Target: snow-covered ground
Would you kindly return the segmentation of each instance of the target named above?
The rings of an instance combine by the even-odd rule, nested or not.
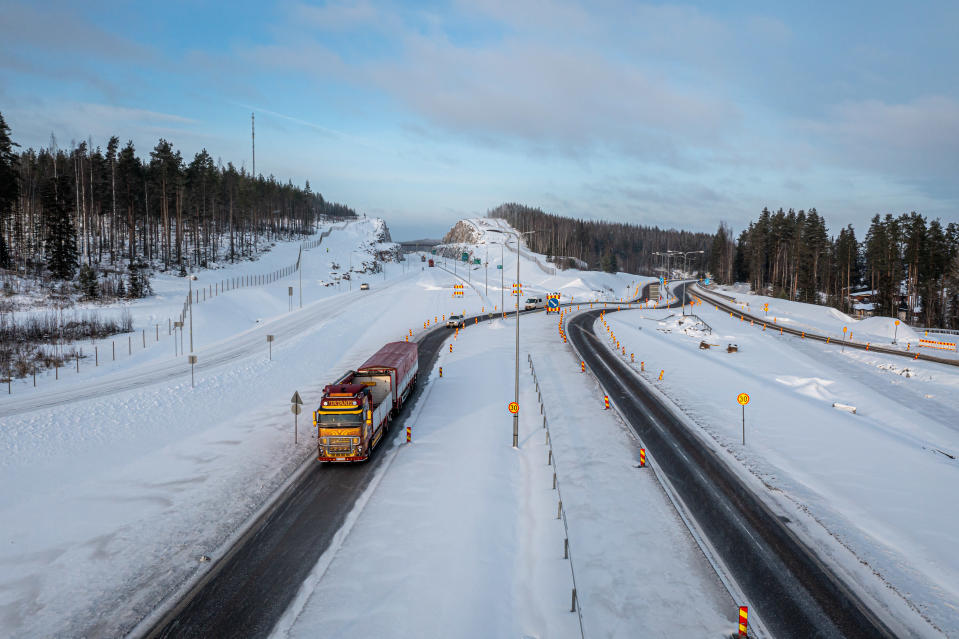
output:
[[[39,376],[36,390],[29,379],[13,384],[13,395],[0,395],[0,603],[0,636],[117,636],[127,630],[198,570],[200,555],[213,555],[313,452],[307,419],[301,419],[299,445],[294,447],[289,398],[297,389],[308,405],[315,403],[324,384],[387,343],[455,311],[477,312],[499,304],[499,277],[479,288],[476,269],[462,299],[452,299],[454,276],[440,268],[429,268],[415,256],[402,263],[387,264],[385,272],[360,276],[332,287],[331,263],[339,264],[338,274],[371,258],[381,222],[369,219],[338,226],[319,246],[303,252],[303,309],[299,308],[299,277],[294,275],[270,284],[233,290],[193,305],[193,332],[198,363],[194,389],[185,356],[174,356],[173,337],[165,335],[166,319],[180,314],[188,282],[175,276],[154,279],[155,297],[127,305],[138,329],[147,326],[147,346],[127,356],[123,338],[117,344],[117,361],[104,357],[107,342],[100,342],[101,367],[81,360],[81,373],[61,369],[59,381],[52,373]],[[271,271],[295,262],[299,243],[280,243],[257,261],[199,273],[195,286]],[[595,291],[597,299],[617,299],[639,280],[631,276],[570,271],[565,273],[570,296]],[[515,273],[515,256],[505,264],[504,283],[509,290]],[[523,274],[534,274],[536,265],[523,259]],[[289,311],[288,286],[294,286],[294,311]],[[270,361],[265,337],[275,335]],[[490,255],[491,272],[500,261]],[[358,290],[364,280],[372,289]]]
[[[917,636],[959,636],[959,496],[959,368],[822,344],[758,328],[704,304],[695,308],[698,318],[685,318],[670,311],[634,310],[608,315],[608,323],[621,344],[646,364],[646,377],[689,417],[690,424],[718,449],[829,563],[860,585],[859,591],[886,607],[887,613]],[[776,315],[804,325],[819,328],[836,324],[832,308],[777,302]],[[745,447],[742,443],[742,411],[736,395],[746,392],[752,398],[745,411]],[[738,344],[738,353],[726,352],[729,343]],[[853,415],[835,404],[856,408]],[[699,348],[702,341],[712,345],[708,350]]]
[[[442,379],[433,370],[425,393],[412,410],[413,444],[394,450],[378,482],[351,515],[352,526],[335,552],[324,556],[275,631],[274,639],[326,636],[377,637],[580,637],[579,617],[570,611],[572,579],[569,561],[564,559],[564,525],[557,517],[558,493],[553,489],[546,434],[527,357],[531,352],[542,392],[562,498],[569,526],[569,540],[586,637],[726,637],[736,628],[736,606],[667,499],[650,468],[636,469],[637,444],[612,411],[604,411],[600,391],[556,333],[556,318],[540,314],[522,319],[519,448],[512,449],[512,419],[505,406],[513,399],[514,319],[480,324],[449,338],[455,350],[441,350]]]
[[[802,331],[806,330],[837,339],[845,338],[858,342],[875,344],[914,352],[918,350],[938,357],[959,358],[959,354],[955,351],[932,349],[920,346],[919,339],[937,340],[955,344],[959,341],[959,336],[929,332],[911,327],[893,318],[877,316],[858,319],[833,308],[808,304],[750,293],[744,285],[714,287],[715,291],[732,298],[745,311],[755,315],[768,318],[768,322]],[[768,312],[763,309],[768,303]]]

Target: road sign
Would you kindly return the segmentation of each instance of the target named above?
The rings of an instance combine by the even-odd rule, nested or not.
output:
[[[743,406],[747,405],[750,401],[750,396],[746,393],[740,393],[737,397],[737,402]]]
[[[297,390],[294,394],[291,399],[291,403],[299,405],[303,405],[304,402],[302,400]]]
[[[302,413],[302,406],[299,404],[291,404],[291,411],[293,414],[298,415]]]
[[[480,258],[474,258],[473,262],[475,266],[476,265],[480,265],[482,263]]]
[[[547,312],[559,312],[560,306],[560,301],[558,296],[547,296]]]
[[[467,262],[469,258],[469,254],[467,252],[463,252],[461,256],[461,260],[464,262]]]
[[[501,270],[503,269],[503,265],[502,264],[498,264],[500,265],[497,265],[497,269]]]
[[[513,414],[517,414],[519,410],[519,406],[517,402],[510,402],[508,406],[508,408],[509,412]]]

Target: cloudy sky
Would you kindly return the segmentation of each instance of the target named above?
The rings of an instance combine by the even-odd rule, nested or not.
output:
[[[312,186],[326,197],[387,220],[398,239],[440,235],[459,217],[481,215],[501,202],[516,201],[564,215],[713,231],[722,219],[738,231],[763,208],[817,208],[834,233],[850,222],[863,232],[873,214],[915,212],[959,222],[959,2],[706,2],[664,5],[611,1],[455,0],[448,2],[218,2],[20,3],[0,0],[0,107],[16,141],[25,147],[85,140],[104,146],[112,133],[134,141],[142,155],[164,136],[189,158],[204,146],[217,158],[250,168],[250,113],[256,112],[257,171]]]

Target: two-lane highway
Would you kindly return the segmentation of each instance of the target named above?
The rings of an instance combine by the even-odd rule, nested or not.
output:
[[[568,335],[573,345],[606,390],[622,416],[641,438],[651,455],[732,575],[772,633],[780,638],[837,637],[890,637],[895,636],[874,613],[837,577],[816,556],[717,456],[674,415],[624,361],[609,349],[592,329],[600,311],[589,311],[574,316],[569,322]]]

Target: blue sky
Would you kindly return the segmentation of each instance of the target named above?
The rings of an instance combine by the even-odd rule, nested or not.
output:
[[[218,2],[22,3],[0,0],[4,36],[0,41],[0,107],[16,141],[25,147],[85,140],[104,146],[110,134],[133,140],[143,155],[163,136],[190,158],[204,146],[217,158],[250,168],[250,112],[257,113],[257,171],[311,186],[328,198],[385,218],[398,239],[440,235],[460,217],[480,215],[503,201],[517,201],[563,215],[713,231],[723,219],[738,232],[764,208],[818,208],[834,234],[851,222],[862,236],[873,214],[915,212],[959,222],[959,2],[764,2],[653,4],[596,0],[591,2],[482,0],[442,2]]]

